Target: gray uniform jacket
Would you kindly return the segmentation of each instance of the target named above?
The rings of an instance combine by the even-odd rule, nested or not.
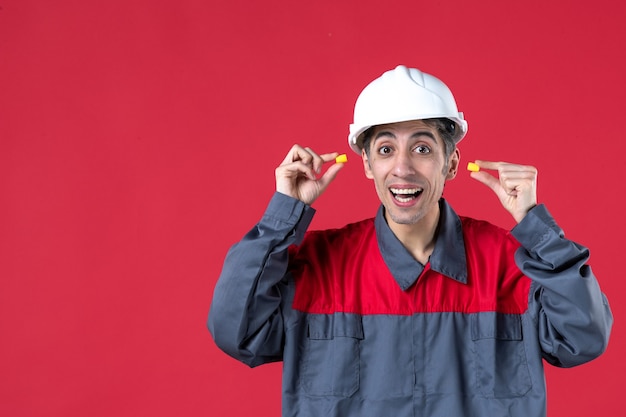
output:
[[[609,307],[587,262],[588,249],[567,239],[543,204],[536,207],[510,232],[483,221],[458,216],[443,198],[440,202],[441,214],[434,251],[426,265],[419,264],[406,250],[385,223],[382,206],[375,217],[332,230],[306,232],[315,210],[296,200],[276,192],[260,222],[229,251],[216,286],[207,324],[218,346],[228,354],[250,366],[283,360],[283,417],[357,416],[362,417],[485,417],[498,416],[541,417],[546,413],[546,393],[543,370],[544,360],[556,366],[571,367],[592,360],[606,349],[613,319]]]

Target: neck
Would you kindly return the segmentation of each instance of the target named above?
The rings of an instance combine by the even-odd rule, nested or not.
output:
[[[412,224],[397,224],[387,217],[387,222],[391,230],[407,250],[412,254],[415,259],[424,265],[428,262],[430,256],[434,250],[435,242],[435,234],[438,226],[440,215],[440,210],[438,204],[435,210],[432,210],[417,222]]]

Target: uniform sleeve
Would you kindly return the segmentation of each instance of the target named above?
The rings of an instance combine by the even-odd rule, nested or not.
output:
[[[539,205],[531,210],[528,214],[512,231],[513,236],[520,242],[521,246],[516,253],[516,262],[521,271],[532,280],[529,306],[536,314],[539,338],[544,357],[551,364],[562,367],[571,367],[590,361],[604,352],[607,346],[613,320],[607,299],[601,291],[591,268],[587,263],[589,256],[588,249],[565,238],[562,230],[556,223],[544,205]]]
[[[289,246],[301,242],[315,212],[311,207],[297,200],[277,192],[272,198],[260,222],[229,250],[224,262],[221,274],[215,287],[207,324],[216,344],[226,353],[252,367],[265,363],[281,360],[284,340],[282,305],[289,287],[286,277],[289,259],[288,252]]]

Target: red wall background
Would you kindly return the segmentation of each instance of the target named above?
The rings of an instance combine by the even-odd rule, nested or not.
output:
[[[280,364],[250,370],[221,353],[214,345],[204,324],[225,251],[257,221],[274,189],[273,170],[293,143],[308,145],[321,152],[348,152],[346,137],[355,97],[369,81],[400,63],[436,74],[450,86],[469,122],[469,134],[461,144],[462,160],[489,159],[534,164],[540,169],[539,194],[571,238],[591,247],[591,264],[611,302],[616,321],[608,353],[592,363],[570,370],[547,368],[550,416],[624,415],[625,334],[623,265],[624,126],[626,5],[622,0],[517,2],[325,0],[315,2],[271,1],[134,0],[95,2],[80,0],[0,0],[0,415],[13,417],[84,416],[278,416],[280,412]],[[366,179],[355,155],[319,202],[313,228],[339,226],[374,214],[378,203],[372,184]],[[513,224],[490,191],[462,175],[447,185],[446,196],[459,212],[509,227]]]

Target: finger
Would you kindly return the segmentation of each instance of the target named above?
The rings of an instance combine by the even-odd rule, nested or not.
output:
[[[500,182],[499,179],[488,173],[484,171],[480,171],[476,172],[471,172],[469,176],[487,186],[495,192],[497,193],[500,186]]]
[[[312,160],[311,161],[314,171],[319,174],[321,171],[322,166],[324,162],[325,162],[323,158],[310,148],[306,146],[305,151],[307,152],[312,156]]]
[[[537,169],[532,166],[513,164],[506,162],[496,162],[479,160],[475,162],[482,168],[489,170],[498,170],[498,180],[509,189],[521,184],[526,181],[532,184],[536,180],[537,174]]]
[[[314,180],[316,179],[316,175],[311,164],[308,164],[303,161],[299,160],[294,162],[288,163],[284,163],[277,167],[275,171],[277,176],[288,178],[294,178],[300,175],[303,175],[309,178]]]
[[[330,152],[332,153],[321,154],[320,156],[323,160],[324,162],[328,162],[335,161],[336,158],[339,154],[339,152]]]
[[[302,174],[315,181],[317,174],[314,161],[317,155],[308,148],[304,148],[297,144],[295,144],[290,150],[281,164],[275,171],[277,176],[288,177],[295,177]]]
[[[515,196],[521,193],[525,193],[532,192],[535,187],[533,181],[526,179],[508,179],[501,181],[503,187],[509,196],[510,195]]]
[[[497,170],[505,163],[501,162],[488,161],[482,160],[475,160],[474,162],[482,169],[495,170]]]
[[[298,161],[302,161],[306,164],[311,163],[313,156],[309,151],[308,148],[304,148],[297,144],[294,145],[285,159],[284,163],[290,163]]]
[[[316,168],[320,168],[322,164],[334,160],[339,153],[337,152],[328,153],[319,155],[309,147],[304,148],[296,144],[290,150],[284,159],[281,164],[289,164],[297,161],[301,161],[306,164],[312,163]]]
[[[313,168],[318,175],[321,171],[323,164],[330,162],[335,162],[335,158],[340,154],[337,152],[327,153],[319,155],[309,148],[305,148],[306,151],[310,153],[313,157],[312,164],[313,164]]]
[[[510,192],[513,189],[522,189],[531,188],[535,186],[536,182],[536,176],[531,173],[523,172],[502,172],[499,176],[501,185]]]
[[[527,170],[518,170],[502,169],[499,173],[500,178],[521,179],[532,179],[536,177],[536,172]]]
[[[481,169],[496,170],[500,172],[508,171],[513,172],[532,172],[537,173],[536,167],[528,165],[515,164],[507,162],[500,161],[498,162],[481,160],[477,160],[473,162],[475,162]]]
[[[340,163],[336,163],[331,165],[318,181],[319,181],[323,191],[333,180],[334,180],[339,171],[343,168],[344,164]]]
[[[303,147],[297,144],[294,144],[282,162],[280,166],[292,164],[296,162],[300,162],[306,165],[310,165],[315,172],[319,173],[324,163],[334,161],[339,154],[338,152],[334,152],[322,154],[318,154],[309,147]]]
[[[507,190],[507,192],[511,192],[514,188],[516,190],[529,189],[534,187],[536,183],[537,174],[536,170],[525,169],[523,170],[517,170],[519,166],[517,166],[511,170],[512,169],[507,168],[499,172],[500,181]]]
[[[295,144],[290,150],[282,162],[281,165],[289,164],[300,161],[305,164],[313,166],[314,164],[314,159],[318,155],[309,148],[303,148],[302,146]]]
[[[330,183],[338,171],[344,164],[340,163],[336,163],[335,158],[340,154],[337,152],[328,153],[319,155],[320,160],[322,164],[330,162],[335,162],[334,164],[329,167],[325,175],[330,171]],[[321,171],[321,164],[319,168],[316,172],[319,174]],[[339,169],[334,167],[339,165]]]

